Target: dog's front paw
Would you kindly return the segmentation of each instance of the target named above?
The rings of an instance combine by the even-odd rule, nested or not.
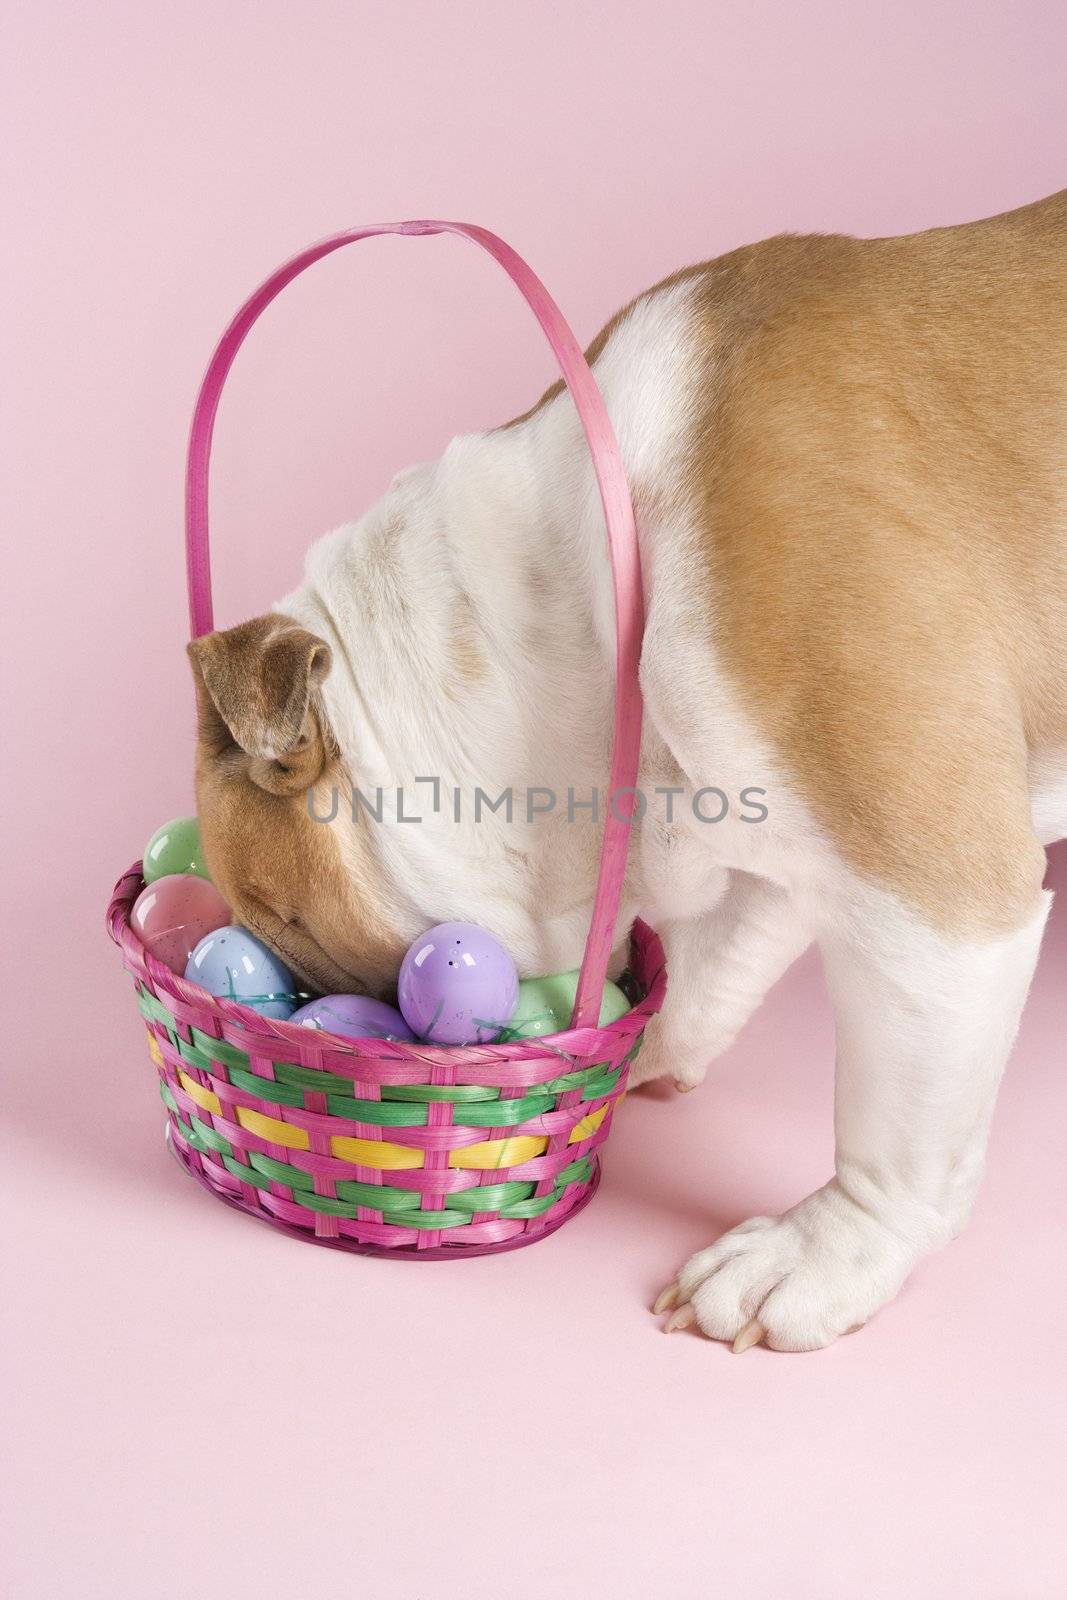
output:
[[[678,1089],[683,1091],[695,1088],[703,1081],[709,1064],[733,1041],[727,1037],[709,1032],[695,1033],[673,1024],[671,1018],[662,1013],[653,1017],[647,1025],[641,1049],[631,1069],[628,1087],[635,1088],[653,1080],[671,1078]]]
[[[669,1311],[667,1331],[696,1324],[709,1338],[731,1342],[736,1352],[762,1341],[778,1351],[801,1351],[821,1348],[860,1326],[895,1295],[918,1256],[915,1247],[857,1206],[834,1181],[782,1216],[751,1218],[690,1258],[679,1275],[656,1299],[655,1312]]]

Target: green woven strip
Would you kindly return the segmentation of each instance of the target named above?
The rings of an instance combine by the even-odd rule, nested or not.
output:
[[[146,1020],[163,1024],[169,1033],[173,1034],[176,1029],[175,1020],[171,1012],[146,988],[142,986],[138,991],[138,1002],[141,1013]]]
[[[235,1176],[264,1190],[269,1190],[272,1184],[279,1184],[291,1190],[293,1201],[311,1208],[355,1218],[360,1206],[394,1212],[398,1217],[419,1209],[421,1198],[418,1193],[385,1185],[376,1185],[350,1180],[336,1183],[337,1201],[314,1195],[314,1176],[295,1167],[256,1152],[248,1152],[249,1162],[246,1166],[232,1157],[231,1148],[228,1144],[220,1152],[227,1167]],[[196,1144],[195,1129],[190,1142]],[[183,1125],[182,1131],[191,1137]]]
[[[508,1180],[497,1184],[476,1186],[449,1196],[449,1207],[469,1213],[498,1211],[506,1205],[520,1202],[533,1193],[536,1184],[528,1181]]]
[[[263,1079],[248,1073],[249,1059],[246,1053],[193,1029],[193,1045],[177,1037],[172,1016],[148,991],[142,991],[140,1005],[145,1019],[164,1023],[184,1060],[194,1068],[210,1071],[212,1062],[221,1062],[230,1068],[231,1081],[262,1095]],[[527,1097],[556,1095],[576,1089],[583,1089],[582,1100],[596,1098],[612,1092],[624,1067],[636,1058],[644,1037],[640,1035],[618,1068],[610,1068],[607,1063],[597,1063],[530,1087]],[[322,1093],[327,1083],[330,1096],[354,1098],[354,1083],[344,1076],[281,1061],[274,1066],[277,1088],[269,1097],[277,1103],[297,1106],[303,1103],[302,1094],[282,1092],[310,1089]],[[498,1101],[505,1091],[489,1085],[448,1085],[402,1084],[381,1086],[382,1101],[417,1103],[486,1103]],[[491,1117],[486,1121],[461,1118],[473,1125],[507,1125],[508,1117]],[[334,1114],[349,1116],[350,1120],[377,1121],[377,1117],[339,1109]],[[383,1125],[422,1125],[397,1122],[382,1118]],[[247,1082],[235,1075],[244,1071]]]
[[[215,1038],[194,1027],[191,1031],[193,1044],[212,1060],[220,1062],[226,1065],[246,1068],[250,1065],[248,1054],[224,1040]]]
[[[314,1195],[311,1175],[250,1151],[248,1168],[223,1153],[223,1161],[236,1177],[267,1190],[273,1181],[296,1191],[292,1199],[314,1211],[355,1218],[360,1207],[381,1211],[386,1220],[400,1225],[430,1228],[464,1224],[476,1213],[496,1212],[510,1220],[538,1215],[557,1201],[569,1183],[587,1180],[592,1170],[591,1157],[580,1158],[557,1176],[551,1193],[535,1198],[533,1183],[513,1180],[494,1185],[479,1186],[449,1196],[448,1207],[442,1211],[423,1211],[419,1193],[384,1185],[375,1185],[354,1181],[341,1181],[336,1184],[336,1198]]]
[[[272,1103],[296,1107],[303,1106],[303,1095],[299,1090],[277,1083],[270,1079],[236,1066],[231,1065],[228,1070],[229,1080],[232,1085],[259,1099]]]
[[[275,1066],[275,1074],[278,1082],[300,1091],[307,1089],[322,1092],[327,1084],[333,1094],[351,1096],[354,1092],[352,1081],[339,1075],[308,1068],[296,1064],[277,1062]]]
[[[469,1224],[470,1216],[448,1208],[437,1211],[392,1211],[386,1207],[381,1207],[385,1222],[408,1227],[417,1227],[421,1229],[439,1229]],[[354,1218],[358,1215],[358,1206],[338,1199],[312,1194],[300,1196],[300,1203],[311,1210],[333,1215]]]
[[[470,1216],[457,1210],[420,1211],[418,1194],[377,1186],[355,1184],[337,1185],[338,1190],[359,1190],[358,1194],[338,1194],[337,1198],[315,1194],[308,1177],[308,1187],[301,1186],[300,1191],[291,1198],[306,1209],[329,1215],[357,1219],[360,1207],[380,1210],[385,1221],[397,1226],[431,1228],[462,1226],[470,1221]],[[224,1153],[223,1161],[229,1171],[240,1180],[263,1190],[269,1190],[272,1179],[256,1169],[258,1165],[247,1167]],[[284,1184],[290,1181],[293,1175],[292,1169],[285,1169],[287,1176],[273,1179]]]
[[[347,1120],[382,1126],[410,1127],[427,1125],[428,1114],[425,1106],[391,1104],[354,1098],[349,1094],[331,1092],[326,1095],[327,1113]],[[229,1080],[232,1085],[261,1100],[274,1104],[303,1108],[306,1090],[272,1080],[235,1066],[229,1066]],[[208,1069],[210,1063],[197,1052],[179,1044],[183,1058],[191,1065]],[[343,1081],[322,1073],[316,1075],[315,1089],[320,1093],[327,1082],[331,1087]]]
[[[356,1099],[341,1095],[327,1095],[327,1107],[330,1114],[358,1122],[393,1127],[411,1127],[426,1126],[428,1119],[428,1111],[425,1105],[393,1103]]]
[[[329,1115],[369,1125],[392,1127],[422,1127],[428,1124],[427,1102],[377,1101],[358,1099],[343,1093],[326,1094],[326,1108]],[[554,1095],[532,1093],[520,1099],[461,1102],[462,1108],[454,1118],[459,1125],[482,1128],[494,1128],[517,1125],[555,1108],[556,1100]],[[303,1107],[306,1091],[270,1080],[236,1067],[229,1067],[229,1079],[232,1085],[261,1100],[286,1106]],[[587,1085],[583,1098],[588,1099],[607,1093],[617,1080],[617,1072]],[[208,1070],[210,1063],[197,1052],[179,1042],[181,1055],[188,1065]],[[332,1084],[337,1081],[319,1073],[316,1088],[321,1092],[324,1077]]]
[[[175,1114],[178,1127],[189,1144],[202,1153],[212,1150],[222,1155],[225,1161],[229,1158],[232,1148],[228,1141],[196,1117],[191,1117],[189,1122],[184,1121],[179,1111]]]
[[[546,1211],[560,1199],[564,1190],[570,1183],[587,1181],[592,1171],[592,1159],[587,1156],[572,1163],[557,1175],[551,1192],[539,1197],[533,1196],[500,1208],[500,1216],[509,1220],[534,1217]]]
[[[433,1212],[420,1209],[418,1195],[412,1192],[398,1191],[389,1187],[353,1184],[338,1185],[338,1190],[360,1190],[359,1194],[336,1198],[315,1194],[311,1188],[302,1186],[291,1198],[306,1209],[324,1214],[356,1219],[361,1207],[379,1210],[386,1224],[430,1230],[464,1226],[470,1222],[473,1210],[465,1211],[452,1207]],[[293,1169],[285,1169],[286,1177],[272,1179],[252,1165],[246,1166],[227,1153],[222,1153],[223,1164],[237,1179],[266,1191],[270,1190],[272,1181],[286,1183],[296,1175]],[[547,1210],[557,1197],[554,1193],[524,1204]],[[197,1147],[197,1139],[183,1125],[183,1131],[191,1144]],[[515,1217],[537,1213],[515,1211],[500,1214]],[[396,1204],[398,1197],[406,1202],[403,1208]],[[484,1209],[497,1209],[482,1200]]]
[[[302,1091],[306,1089],[322,1092],[328,1084],[331,1093],[350,1096],[355,1092],[352,1081],[340,1075],[301,1066],[297,1064],[278,1062],[275,1066],[275,1074],[278,1082]]]
[[[361,1206],[390,1212],[398,1223],[419,1207],[420,1197],[416,1192],[355,1182],[341,1182],[337,1184],[337,1198],[315,1195],[312,1175],[253,1152],[249,1152],[249,1167],[223,1154],[225,1166],[238,1178],[266,1191],[275,1183],[289,1187],[295,1202],[308,1208],[330,1214],[355,1218]]]
[[[589,1082],[609,1071],[609,1063],[595,1063],[588,1068],[577,1070],[554,1079],[540,1086],[544,1091],[556,1094],[583,1087]]]
[[[181,1116],[180,1112],[175,1114],[175,1121],[180,1131],[187,1141],[191,1143],[195,1143],[195,1134],[189,1125]]]
[[[343,1081],[320,1072],[315,1088],[320,1093],[327,1083],[332,1090],[326,1096],[326,1108],[329,1115],[366,1124],[399,1127],[425,1126],[428,1114],[425,1106],[392,1104],[355,1098],[342,1092],[333,1092],[333,1087]],[[266,1102],[296,1107],[304,1106],[306,1090],[262,1077],[232,1065],[228,1070],[231,1084]]]
[[[599,1086],[602,1082],[614,1087],[624,1067],[634,1060],[641,1046],[643,1033],[637,1039],[618,1067],[613,1069],[607,1062],[593,1064],[587,1068],[552,1080],[540,1087],[556,1093],[576,1088],[583,1088],[587,1091],[582,1098],[592,1098],[609,1091]]]
[[[223,1152],[222,1157],[223,1162],[228,1171],[240,1180],[264,1191],[269,1191],[271,1187],[271,1180],[259,1173],[250,1165],[246,1165],[227,1153]],[[296,1196],[290,1196],[301,1204],[305,1204],[306,1196],[302,1193]]]
[[[252,1091],[263,1096],[263,1085],[272,1081],[250,1071],[250,1061],[248,1055],[218,1040],[208,1041],[215,1047],[209,1051],[178,1038],[177,1047],[182,1057],[190,1066],[217,1076],[219,1064],[226,1067],[232,1082],[236,1083],[239,1072],[256,1086]],[[293,1099],[287,1099],[285,1093],[277,1095],[272,1093],[269,1098],[279,1103],[302,1105],[302,1098],[294,1092]],[[203,1042],[207,1037],[196,1030],[192,1030]]]
[[[168,1085],[164,1080],[160,1080],[160,1095],[165,1105],[175,1118],[184,1137],[200,1151],[211,1149],[224,1154],[230,1154],[232,1150],[231,1144],[211,1126],[192,1114],[188,1122],[184,1119],[177,1103]]]
[[[580,1098],[583,1102],[604,1096],[610,1093],[616,1086],[623,1070],[622,1066],[602,1076],[591,1080],[587,1082]]]
[[[380,1210],[386,1220],[402,1225],[435,1228],[464,1225],[475,1213],[496,1212],[509,1220],[534,1217],[554,1204],[569,1183],[588,1179],[592,1161],[586,1156],[557,1175],[552,1192],[539,1197],[533,1195],[534,1183],[511,1180],[500,1184],[480,1186],[449,1196],[449,1206],[442,1211],[422,1211],[418,1192],[352,1181],[337,1182],[337,1198],[315,1195],[313,1177],[299,1169],[252,1151],[247,1165],[236,1159],[228,1142],[195,1116],[187,1123],[177,1111],[177,1122],[186,1140],[201,1152],[212,1150],[220,1154],[227,1169],[240,1180],[269,1192],[273,1183],[290,1189],[293,1200],[315,1211],[355,1218],[360,1207]]]
[[[314,1182],[312,1175],[291,1165],[254,1151],[247,1151],[249,1162],[268,1182],[281,1183],[295,1190],[313,1190]]]
[[[466,1105],[455,1117],[456,1122],[466,1126],[481,1127],[503,1127],[521,1123],[533,1117],[554,1109],[556,1102],[554,1096],[545,1094],[531,1094],[521,1099],[498,1101],[482,1105],[474,1104]]]
[[[592,1156],[587,1155],[577,1159],[557,1175],[555,1181],[556,1187],[561,1190],[571,1183],[585,1181],[589,1178],[592,1170],[593,1162]]]
[[[413,1103],[486,1101],[499,1099],[500,1088],[462,1085],[446,1086],[411,1084],[407,1085],[381,1085],[382,1100]],[[327,1083],[331,1094],[338,1096],[354,1096],[354,1084],[351,1080],[340,1075],[288,1063],[277,1063],[275,1069],[277,1080],[286,1085],[322,1092]],[[370,1121],[374,1119],[343,1112],[354,1120]]]
[[[313,1201],[318,1201],[313,1192],[314,1179],[310,1175],[249,1151],[249,1164],[245,1165],[226,1153],[221,1154],[223,1161],[228,1170],[240,1180],[264,1191],[270,1191],[272,1184],[280,1184],[291,1189],[289,1198],[296,1203],[311,1207]],[[275,1171],[269,1172],[263,1170],[268,1162]],[[345,1211],[337,1214],[352,1215],[356,1213]]]
[[[382,1085],[381,1092],[383,1099],[426,1102],[453,1102],[457,1103],[480,1102],[500,1099],[500,1087],[473,1085],[437,1085],[411,1084],[407,1085]]]
[[[193,1132],[193,1142],[201,1149],[211,1149],[225,1155],[232,1153],[232,1147],[229,1141],[212,1127],[194,1115],[190,1115],[190,1121]]]
[[[561,1191],[556,1188],[551,1192],[539,1197],[532,1197],[520,1202],[501,1208],[499,1213],[501,1217],[510,1220],[528,1219],[538,1215],[549,1209],[559,1199]]]
[[[234,1157],[230,1143],[195,1115],[185,1121],[167,1085],[161,1082],[161,1096],[174,1115],[182,1135],[191,1146],[201,1152],[217,1151],[228,1171],[240,1181],[268,1192],[274,1184],[288,1189],[293,1202],[318,1213],[356,1219],[361,1208],[378,1210],[387,1224],[429,1230],[466,1226],[475,1214],[490,1212],[510,1221],[528,1219],[544,1213],[559,1200],[565,1188],[573,1182],[589,1180],[593,1161],[586,1155],[558,1173],[550,1193],[534,1196],[534,1183],[512,1180],[497,1184],[480,1186],[451,1195],[449,1206],[437,1211],[422,1210],[419,1192],[347,1180],[336,1183],[336,1198],[314,1194],[314,1177],[297,1168],[256,1152],[249,1152],[248,1165]]]
[[[401,1212],[417,1210],[421,1202],[421,1196],[417,1191],[400,1189],[386,1184],[375,1185],[355,1180],[339,1180],[335,1186],[339,1198],[362,1206]]]

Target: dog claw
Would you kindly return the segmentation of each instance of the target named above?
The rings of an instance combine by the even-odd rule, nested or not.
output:
[[[664,1325],[664,1332],[670,1333],[690,1327],[696,1321],[696,1312],[691,1303],[686,1303],[673,1310]]]
[[[666,1311],[673,1309],[677,1302],[678,1292],[678,1284],[673,1282],[661,1290],[652,1307],[653,1314],[659,1315]]]
[[[676,1078],[673,1081],[675,1089],[680,1093],[689,1093],[698,1086],[692,1083],[688,1083]]]
[[[757,1319],[752,1319],[742,1328],[733,1341],[732,1348],[733,1353],[742,1353],[748,1349],[762,1342],[766,1335],[766,1331]]]

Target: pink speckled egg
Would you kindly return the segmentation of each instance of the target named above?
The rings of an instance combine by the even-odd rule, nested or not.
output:
[[[228,924],[231,919],[230,909],[217,889],[207,879],[193,874],[182,873],[162,876],[146,886],[136,900],[131,913],[131,924],[149,953],[173,971],[183,976],[192,951],[204,936]]]

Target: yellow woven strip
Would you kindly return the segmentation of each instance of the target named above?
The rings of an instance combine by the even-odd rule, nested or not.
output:
[[[150,1029],[146,1029],[148,1040],[150,1056],[153,1061],[158,1068],[163,1068],[165,1065],[154,1034]]]
[[[338,1135],[331,1138],[331,1150],[333,1155],[340,1159],[369,1168],[388,1170],[411,1169],[421,1168],[424,1163],[424,1151],[392,1143]]]
[[[449,1158],[449,1167],[470,1170],[483,1170],[517,1166],[543,1153],[549,1143],[545,1137],[514,1136],[506,1139],[484,1141],[453,1151]],[[424,1156],[421,1150],[393,1143],[337,1135],[331,1139],[331,1154],[340,1159],[377,1170],[417,1169],[424,1165]],[[295,1149],[309,1149],[311,1140],[304,1129],[240,1106],[235,1109],[239,1124],[268,1142]],[[204,1088],[185,1072],[179,1072],[179,1080],[191,1099],[203,1109],[217,1115],[224,1114],[218,1096]],[[590,1136],[602,1123],[608,1108],[603,1106],[576,1123],[567,1143],[575,1143]]]
[[[588,1137],[599,1127],[607,1112],[608,1106],[604,1105],[596,1111],[589,1114],[576,1124],[569,1137],[568,1143],[574,1143]]]
[[[202,1087],[197,1081],[184,1072],[179,1071],[178,1076],[183,1087],[190,1097],[203,1109],[217,1115],[222,1115],[221,1102],[215,1093]]]
[[[292,1148],[305,1150],[310,1148],[310,1140],[307,1131],[294,1125],[264,1115],[249,1108],[238,1106],[234,1109],[239,1124],[268,1142]]]
[[[453,1168],[470,1169],[493,1169],[518,1165],[541,1154],[547,1148],[548,1138],[528,1136],[514,1136],[500,1140],[484,1141],[453,1151],[449,1158],[449,1166]]]
[[[421,1168],[425,1159],[422,1151],[392,1143],[337,1135],[331,1139],[331,1153],[337,1158],[373,1169],[392,1170]],[[295,1149],[310,1149],[310,1139],[306,1129],[265,1115],[250,1108],[239,1106],[233,1109],[237,1122],[243,1127],[269,1143]],[[180,1083],[193,1101],[203,1109],[217,1115],[224,1115],[221,1103],[216,1094],[204,1088],[185,1072],[179,1072]]]

